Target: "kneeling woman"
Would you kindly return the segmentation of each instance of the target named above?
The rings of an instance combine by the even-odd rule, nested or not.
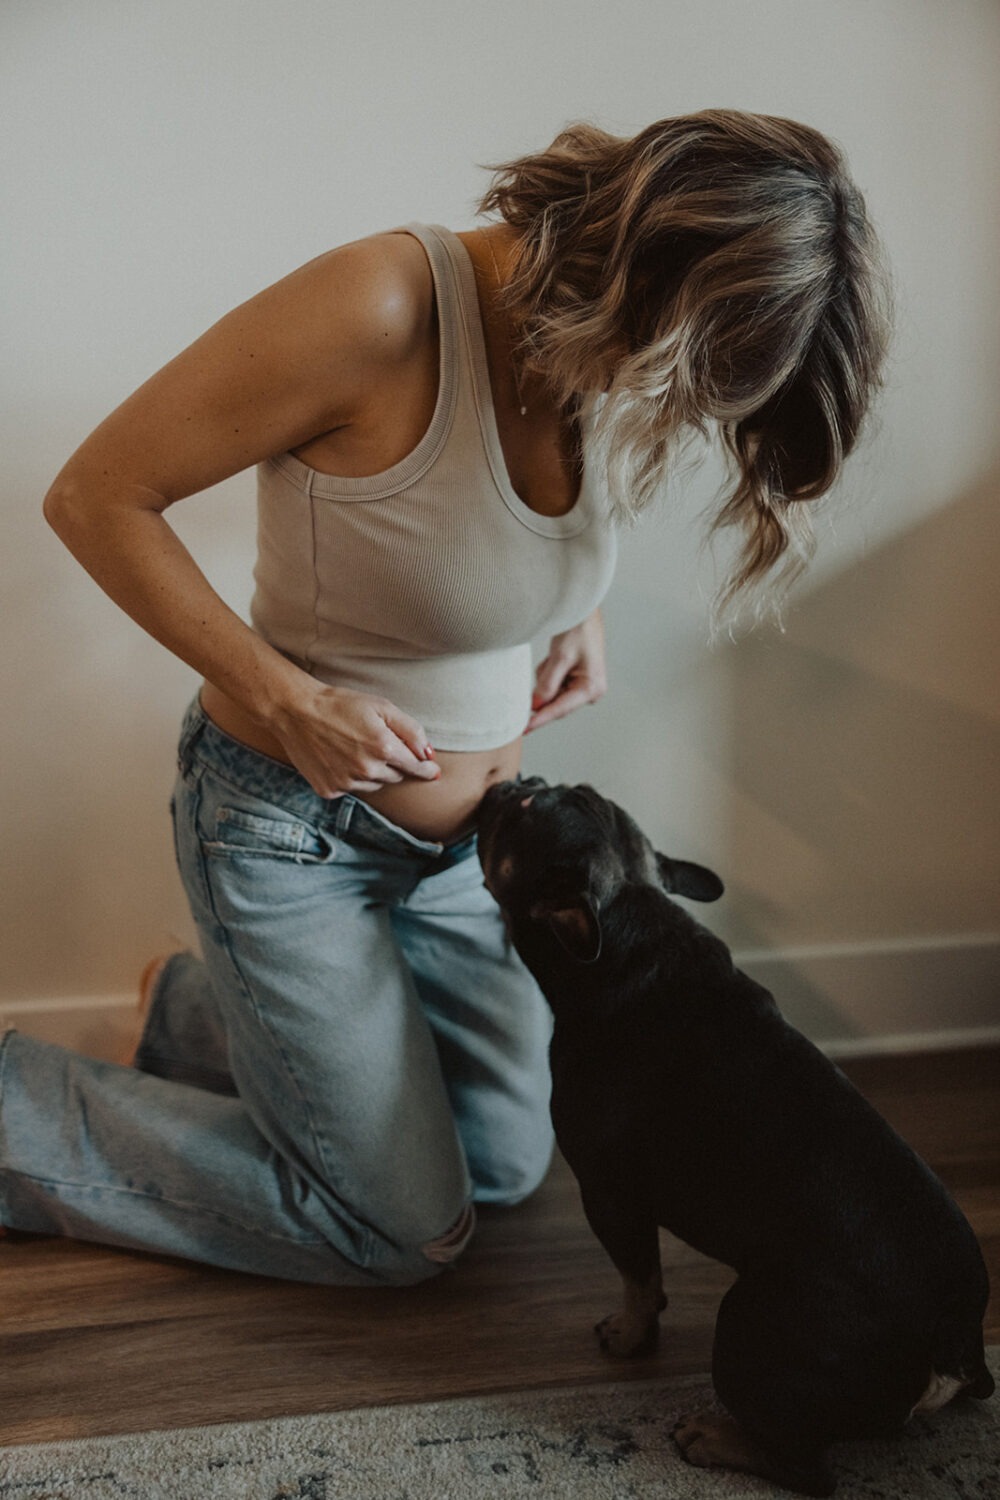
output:
[[[547,1008],[507,941],[475,856],[475,809],[491,782],[517,774],[524,733],[599,697],[605,684],[599,604],[614,569],[614,522],[649,501],[683,433],[715,423],[734,460],[734,486],[718,518],[742,526],[746,545],[733,587],[757,582],[796,555],[808,500],[828,490],[856,439],[878,377],[884,342],[874,237],[838,152],[811,128],[770,118],[720,111],[661,121],[631,140],[576,126],[543,151],[499,168],[481,207],[495,218],[469,232],[413,224],[329,251],[226,316],[111,414],[68,462],[45,499],[48,521],[110,597],[206,680],[182,727],[174,808],[178,860],[203,949],[151,963],[144,980],[145,1025],[132,1067],[107,1065],[8,1031],[3,1041],[0,1221],[29,1231],[56,1232],[282,1277],[339,1284],[415,1283],[456,1257],[473,1231],[473,1202],[516,1203],[540,1183],[549,1162]],[[250,627],[222,603],[164,519],[169,505],[258,464],[260,554]],[[552,643],[533,680],[529,642],[542,633]]]

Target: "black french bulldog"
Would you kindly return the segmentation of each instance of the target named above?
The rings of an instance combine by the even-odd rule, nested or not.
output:
[[[897,1433],[913,1413],[935,1411],[959,1392],[985,1399],[995,1386],[984,1360],[982,1323],[989,1287],[982,1255],[969,1224],[938,1179],[824,1055],[781,1017],[771,994],[735,967],[728,949],[667,895],[715,900],[723,885],[710,870],[658,854],[628,814],[587,786],[550,787],[536,778],[493,786],[480,806],[479,841],[485,880],[505,915],[513,944],[540,984],[554,1012],[551,1107],[557,1140],[580,1185],[585,1216],[624,1279],[624,1308],[596,1326],[603,1349],[620,1357],[648,1352],[655,1345],[663,1296],[658,1225],[739,1272],[718,1310],[712,1379],[731,1420],[704,1413],[684,1418],[672,1434],[688,1462],[749,1470],[805,1495],[830,1495],[836,1482],[825,1451],[835,1440]]]

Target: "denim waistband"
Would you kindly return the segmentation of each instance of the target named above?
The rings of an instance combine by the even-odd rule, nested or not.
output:
[[[318,795],[298,770],[249,746],[227,734],[208,717],[196,696],[185,713],[178,746],[178,766],[184,776],[197,760],[245,792],[277,806],[307,822],[327,827],[335,836],[348,842],[399,854],[410,852],[424,856],[456,855],[475,844],[476,833],[468,834],[451,844],[416,837],[349,793],[328,800]]]

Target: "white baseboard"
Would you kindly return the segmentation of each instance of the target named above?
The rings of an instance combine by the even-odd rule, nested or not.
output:
[[[741,968],[773,992],[786,1018],[831,1054],[845,1056],[875,1052],[927,1050],[1000,1041],[1000,935],[978,935],[794,948],[772,953],[757,951],[734,955]]]
[[[774,994],[785,1016],[833,1057],[990,1045],[1000,1042],[1000,936],[989,934],[965,937],[793,948],[776,952],[753,951],[735,954],[737,963]],[[0,1008],[4,1019],[27,1034],[65,1045],[92,1056],[115,1060],[134,1036],[136,1027],[135,993],[7,1001]]]
[[[133,993],[116,995],[72,996],[5,1002],[0,1006],[0,1019],[31,1037],[65,1046],[89,1056],[110,1061],[119,1061],[137,1032],[137,996]]]

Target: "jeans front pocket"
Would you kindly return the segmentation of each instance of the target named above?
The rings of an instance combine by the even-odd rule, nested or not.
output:
[[[216,809],[214,821],[214,836],[204,841],[204,853],[211,858],[242,856],[285,859],[300,863],[329,863],[337,857],[336,839],[318,827],[295,818],[266,816],[224,804]]]

